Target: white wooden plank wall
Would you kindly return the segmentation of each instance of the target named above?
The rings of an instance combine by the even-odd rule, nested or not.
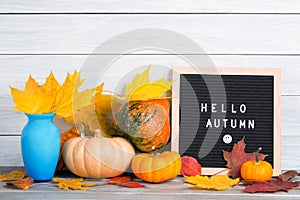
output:
[[[0,166],[23,166],[20,149],[20,132],[26,121],[23,114],[10,110],[13,105],[9,89],[9,85],[20,88],[31,73],[38,81],[44,80],[51,69],[62,82],[67,72],[80,69],[90,53],[100,44],[111,37],[124,32],[144,28],[159,28],[171,30],[185,35],[193,40],[201,46],[209,56],[217,67],[259,67],[266,68],[277,67],[282,69],[282,159],[283,169],[300,169],[300,163],[297,150],[300,146],[300,47],[300,2],[296,0],[281,1],[277,0],[255,0],[251,1],[241,0],[230,0],[226,1],[216,0],[181,0],[151,1],[141,0],[137,1],[129,0],[97,0],[75,1],[43,0],[39,1],[21,0],[0,0],[0,153]],[[113,64],[110,71],[104,77],[106,88],[113,90],[120,78],[134,67],[150,64],[156,64],[170,67],[175,66],[188,66],[187,62],[169,53],[151,50],[137,52],[122,57]],[[114,57],[121,52],[108,51],[103,54]],[[179,53],[201,56],[198,52],[188,51]],[[157,39],[149,37],[143,39],[152,40]]]

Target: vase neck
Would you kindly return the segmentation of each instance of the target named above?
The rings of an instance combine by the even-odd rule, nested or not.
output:
[[[55,113],[38,114],[31,114],[25,113],[25,114],[28,118],[30,120],[50,120],[48,119],[52,120],[55,115]]]

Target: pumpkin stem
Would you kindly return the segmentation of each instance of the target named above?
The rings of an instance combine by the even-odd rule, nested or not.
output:
[[[75,127],[79,130],[80,134],[80,137],[83,138],[85,137],[84,128],[84,126],[82,125],[78,125]]]
[[[262,149],[260,146],[255,153],[255,163],[258,164],[259,164],[259,153]]]
[[[155,149],[155,146],[152,146],[153,154],[154,154],[154,158],[158,157],[157,156],[157,153]]]
[[[96,129],[94,130],[95,134],[95,137],[99,137],[99,138],[103,137],[101,133],[101,130],[100,129]]]

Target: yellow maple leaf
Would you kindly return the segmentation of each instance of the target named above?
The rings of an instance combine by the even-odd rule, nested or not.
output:
[[[74,92],[73,101],[73,110],[75,111],[83,107],[87,106],[91,104],[92,97],[94,96],[95,90],[96,89],[87,89],[81,92],[76,91]]]
[[[52,74],[52,70],[49,75],[46,79],[46,81],[43,85],[39,86],[45,91],[51,91],[55,93],[56,93],[59,88],[60,88],[60,84],[59,83],[56,79],[53,73]]]
[[[61,188],[59,189],[68,190],[70,189],[75,190],[88,190],[88,187],[95,186],[96,186],[96,184],[85,182],[87,183],[83,183],[83,178],[69,179],[61,179],[56,177],[51,180],[56,183],[57,183],[57,187]]]
[[[145,100],[152,99],[161,98],[163,94],[169,90],[170,90],[171,86],[174,82],[175,81],[168,81],[164,79],[166,78],[162,78],[153,82],[152,83],[149,79],[150,66],[145,71],[141,73],[136,75],[132,82],[129,82],[126,86],[126,96],[125,98],[129,100]]]
[[[75,89],[75,83],[77,78],[78,80],[79,76],[79,72],[77,72],[75,71],[73,75],[72,75],[68,73],[63,84],[62,85],[58,90],[56,96],[54,104],[55,104],[56,114],[61,117],[66,117],[72,115],[72,111],[73,107],[72,108],[73,97],[73,93]]]
[[[14,101],[16,105],[14,109],[23,112],[33,114],[38,114],[54,112],[59,117],[65,118],[70,120],[74,118],[72,116],[76,109],[77,110],[90,104],[95,92],[95,89],[87,89],[83,91],[79,92],[78,89],[82,84],[84,80],[80,80],[80,72],[75,71],[73,75],[68,73],[64,82],[61,86],[51,71],[44,84],[40,85],[30,76],[25,85],[24,91],[14,88],[10,86],[12,96]]]
[[[97,115],[112,113],[114,109],[115,110],[119,110],[118,109],[121,105],[118,101],[117,97],[115,95],[107,94],[102,94],[104,83],[103,83],[97,87],[95,96],[93,100],[93,103],[95,106],[96,111]]]
[[[70,120],[72,119],[72,115],[76,112],[75,111],[90,104],[95,92],[95,89],[87,89],[83,91],[79,92],[78,89],[82,84],[84,80],[80,80],[80,73],[75,71],[73,75],[68,74],[63,84],[58,90],[56,95],[55,104],[55,112],[58,116],[59,117],[66,118]]]
[[[25,85],[25,89],[22,91],[16,88],[14,88],[10,86],[12,96],[15,103],[15,107],[12,109],[31,114],[36,114],[47,113],[52,112],[53,101],[50,100],[54,99],[54,94],[50,91],[46,91],[41,88],[35,80],[35,79],[30,76],[29,77]]]
[[[203,176],[195,175],[197,176],[184,177],[186,178],[185,182],[190,184],[194,185],[194,187],[198,189],[217,190],[226,190],[231,188],[239,183],[239,178],[233,179],[230,178],[226,175],[215,175],[210,177],[210,178],[207,176]]]
[[[26,172],[17,170],[14,170],[7,174],[0,174],[0,182],[7,181],[13,181],[18,180],[23,178],[27,175]]]
[[[68,123],[74,123],[72,124],[79,123],[83,123],[85,122],[81,119],[89,119],[89,117],[87,118],[85,118],[82,114],[94,113],[95,116],[95,111],[93,103],[94,98],[95,94],[100,93],[101,96],[101,94],[104,83],[103,83],[96,88],[89,90],[85,90],[82,92],[75,92],[73,100],[73,111],[72,115],[68,116],[64,116],[65,121]]]
[[[94,132],[95,129],[99,128],[99,124],[97,119],[94,106],[91,104],[89,105],[75,111],[72,117],[68,118],[67,117],[68,122],[79,125],[83,125],[85,131],[88,130],[90,130],[90,132]]]
[[[90,133],[94,133],[95,128],[96,129],[101,129],[105,137],[110,137],[109,132],[113,131],[114,130],[112,122],[112,118],[110,118],[112,113],[112,101],[115,101],[113,105],[120,105],[117,103],[117,98],[112,95],[104,94],[102,94],[104,83],[101,84],[95,88],[96,92],[94,97],[89,105],[82,107],[74,112],[72,117],[65,118],[65,120],[69,123],[71,123],[79,125],[83,125],[85,132],[85,133],[89,134]]]

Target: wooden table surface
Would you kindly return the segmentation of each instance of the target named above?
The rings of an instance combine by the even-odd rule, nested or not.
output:
[[[92,187],[87,191],[77,191],[71,190],[65,191],[57,188],[56,186],[48,184],[35,184],[28,190],[18,190],[6,185],[6,183],[0,183],[0,199],[44,199],[106,199],[136,199],[151,200],[170,199],[174,200],[187,198],[188,199],[255,199],[274,199],[272,200],[281,199],[300,199],[300,190],[292,190],[288,192],[266,193],[248,194],[241,191],[244,187],[243,185],[238,185],[231,189],[223,191],[196,190],[184,183],[184,177],[178,177],[172,180],[158,184],[142,183],[146,185],[144,188],[127,188],[114,185],[103,185]],[[7,173],[14,169],[23,170],[25,169],[21,167],[0,167],[0,173]],[[105,183],[106,179],[97,180],[87,179],[85,181],[101,184]],[[59,174],[56,174],[56,176],[64,178],[72,177],[71,173],[63,173]],[[295,180],[300,180],[300,178],[295,178]]]

